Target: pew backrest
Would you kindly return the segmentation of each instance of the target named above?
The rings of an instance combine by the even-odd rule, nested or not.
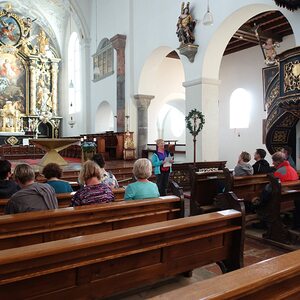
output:
[[[218,262],[228,266],[228,270],[238,269],[242,264],[238,254],[244,250],[240,248],[239,239],[243,227],[241,213],[233,210],[228,210],[210,214],[133,227],[114,231],[89,235],[23,247],[18,249],[9,249],[0,251],[0,299],[7,299],[24,300],[29,298],[50,299],[101,299],[127,291],[180,273],[187,272],[200,266],[214,262]]]
[[[158,296],[150,298],[152,300],[162,300],[185,299],[193,300],[208,299],[212,300],[239,299],[245,300],[258,299],[300,299],[299,279],[300,267],[300,250],[292,252],[275,257],[262,262],[257,263],[235,271],[192,284]]]
[[[39,243],[77,236],[106,231],[110,231],[131,226],[141,225],[168,220],[179,218],[182,216],[182,201],[176,196],[161,197],[163,198],[126,201],[77,207],[64,208],[51,211],[43,211],[23,213],[12,215],[6,215],[0,216],[0,249],[4,249]]]

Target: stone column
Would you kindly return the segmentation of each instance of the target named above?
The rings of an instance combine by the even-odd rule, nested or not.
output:
[[[57,89],[58,67],[58,62],[52,62],[52,71],[51,69],[52,75],[52,112],[55,117],[57,114]]]
[[[138,94],[133,96],[136,100],[137,107],[138,111],[137,120],[138,118],[138,126],[137,141],[138,157],[142,157],[142,149],[146,149],[148,138],[148,108],[150,104],[151,100],[156,96],[150,95],[146,95],[145,95]]]
[[[117,132],[125,132],[125,56],[126,36],[124,35],[120,35],[118,34],[113,37],[110,40],[114,49],[117,51]]]
[[[30,64],[30,109],[29,114],[32,115],[36,115],[36,83],[37,85],[36,78],[36,61],[31,61]]]

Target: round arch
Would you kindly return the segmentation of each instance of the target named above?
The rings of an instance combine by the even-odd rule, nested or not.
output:
[[[252,4],[240,8],[235,11],[224,20],[220,25],[211,38],[209,43],[205,51],[203,62],[202,73],[202,78],[207,78],[217,80],[219,79],[219,71],[224,51],[227,45],[231,38],[234,34],[240,27],[242,25],[251,18],[256,15],[270,10],[279,10],[289,21],[290,15],[282,10],[278,9],[278,7],[274,5],[260,4]],[[294,32],[294,28],[292,27],[292,28]]]
[[[102,101],[98,106],[95,117],[95,132],[99,132],[112,131],[114,130],[114,122],[113,111],[111,105],[106,101]]]

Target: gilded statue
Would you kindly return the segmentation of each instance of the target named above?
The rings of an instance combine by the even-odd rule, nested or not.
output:
[[[46,50],[48,50],[49,46],[49,40],[46,36],[45,31],[42,30],[39,34],[37,40],[38,40],[39,48],[39,52],[42,54],[46,54]]]
[[[15,102],[13,105],[12,101],[6,101],[6,103],[0,111],[0,117],[2,120],[2,128],[1,130],[5,132],[15,132],[20,130],[20,121],[21,113],[16,104]]]
[[[269,38],[265,41],[267,42],[263,44],[262,47],[264,49],[265,57],[265,63],[268,65],[273,65],[278,62],[277,57],[277,53],[275,48],[280,46],[278,42],[274,42],[272,38]]]
[[[52,96],[49,89],[48,88],[45,83],[41,78],[39,81],[39,84],[37,90],[37,103],[39,106],[41,112],[46,112],[52,109]]]
[[[181,14],[178,18],[177,27],[176,33],[178,37],[181,44],[181,45],[188,44],[193,44],[195,41],[195,37],[193,32],[196,24],[196,19],[195,21],[190,13],[189,2],[187,2],[186,7],[184,2],[183,1],[181,8]]]

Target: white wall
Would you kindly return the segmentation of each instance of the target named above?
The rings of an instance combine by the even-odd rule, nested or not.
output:
[[[236,164],[239,155],[242,151],[246,151],[250,153],[252,158],[256,148],[262,148],[266,150],[266,146],[262,144],[262,120],[266,118],[266,113],[263,106],[262,68],[265,67],[263,55],[259,46],[228,55],[223,57],[220,72],[220,80],[221,78],[219,105],[220,110],[219,121],[220,119],[219,128],[219,156],[220,160],[228,160],[227,166],[232,169]],[[230,129],[229,102],[231,94],[236,88],[243,88],[250,92],[252,99],[252,108],[250,114],[250,121],[249,128],[245,129]],[[285,38],[281,44],[278,53],[282,52],[295,46],[294,36],[292,35]],[[270,155],[266,158],[271,162]],[[254,163],[253,159],[250,163]],[[239,131],[240,136],[237,135]]]

